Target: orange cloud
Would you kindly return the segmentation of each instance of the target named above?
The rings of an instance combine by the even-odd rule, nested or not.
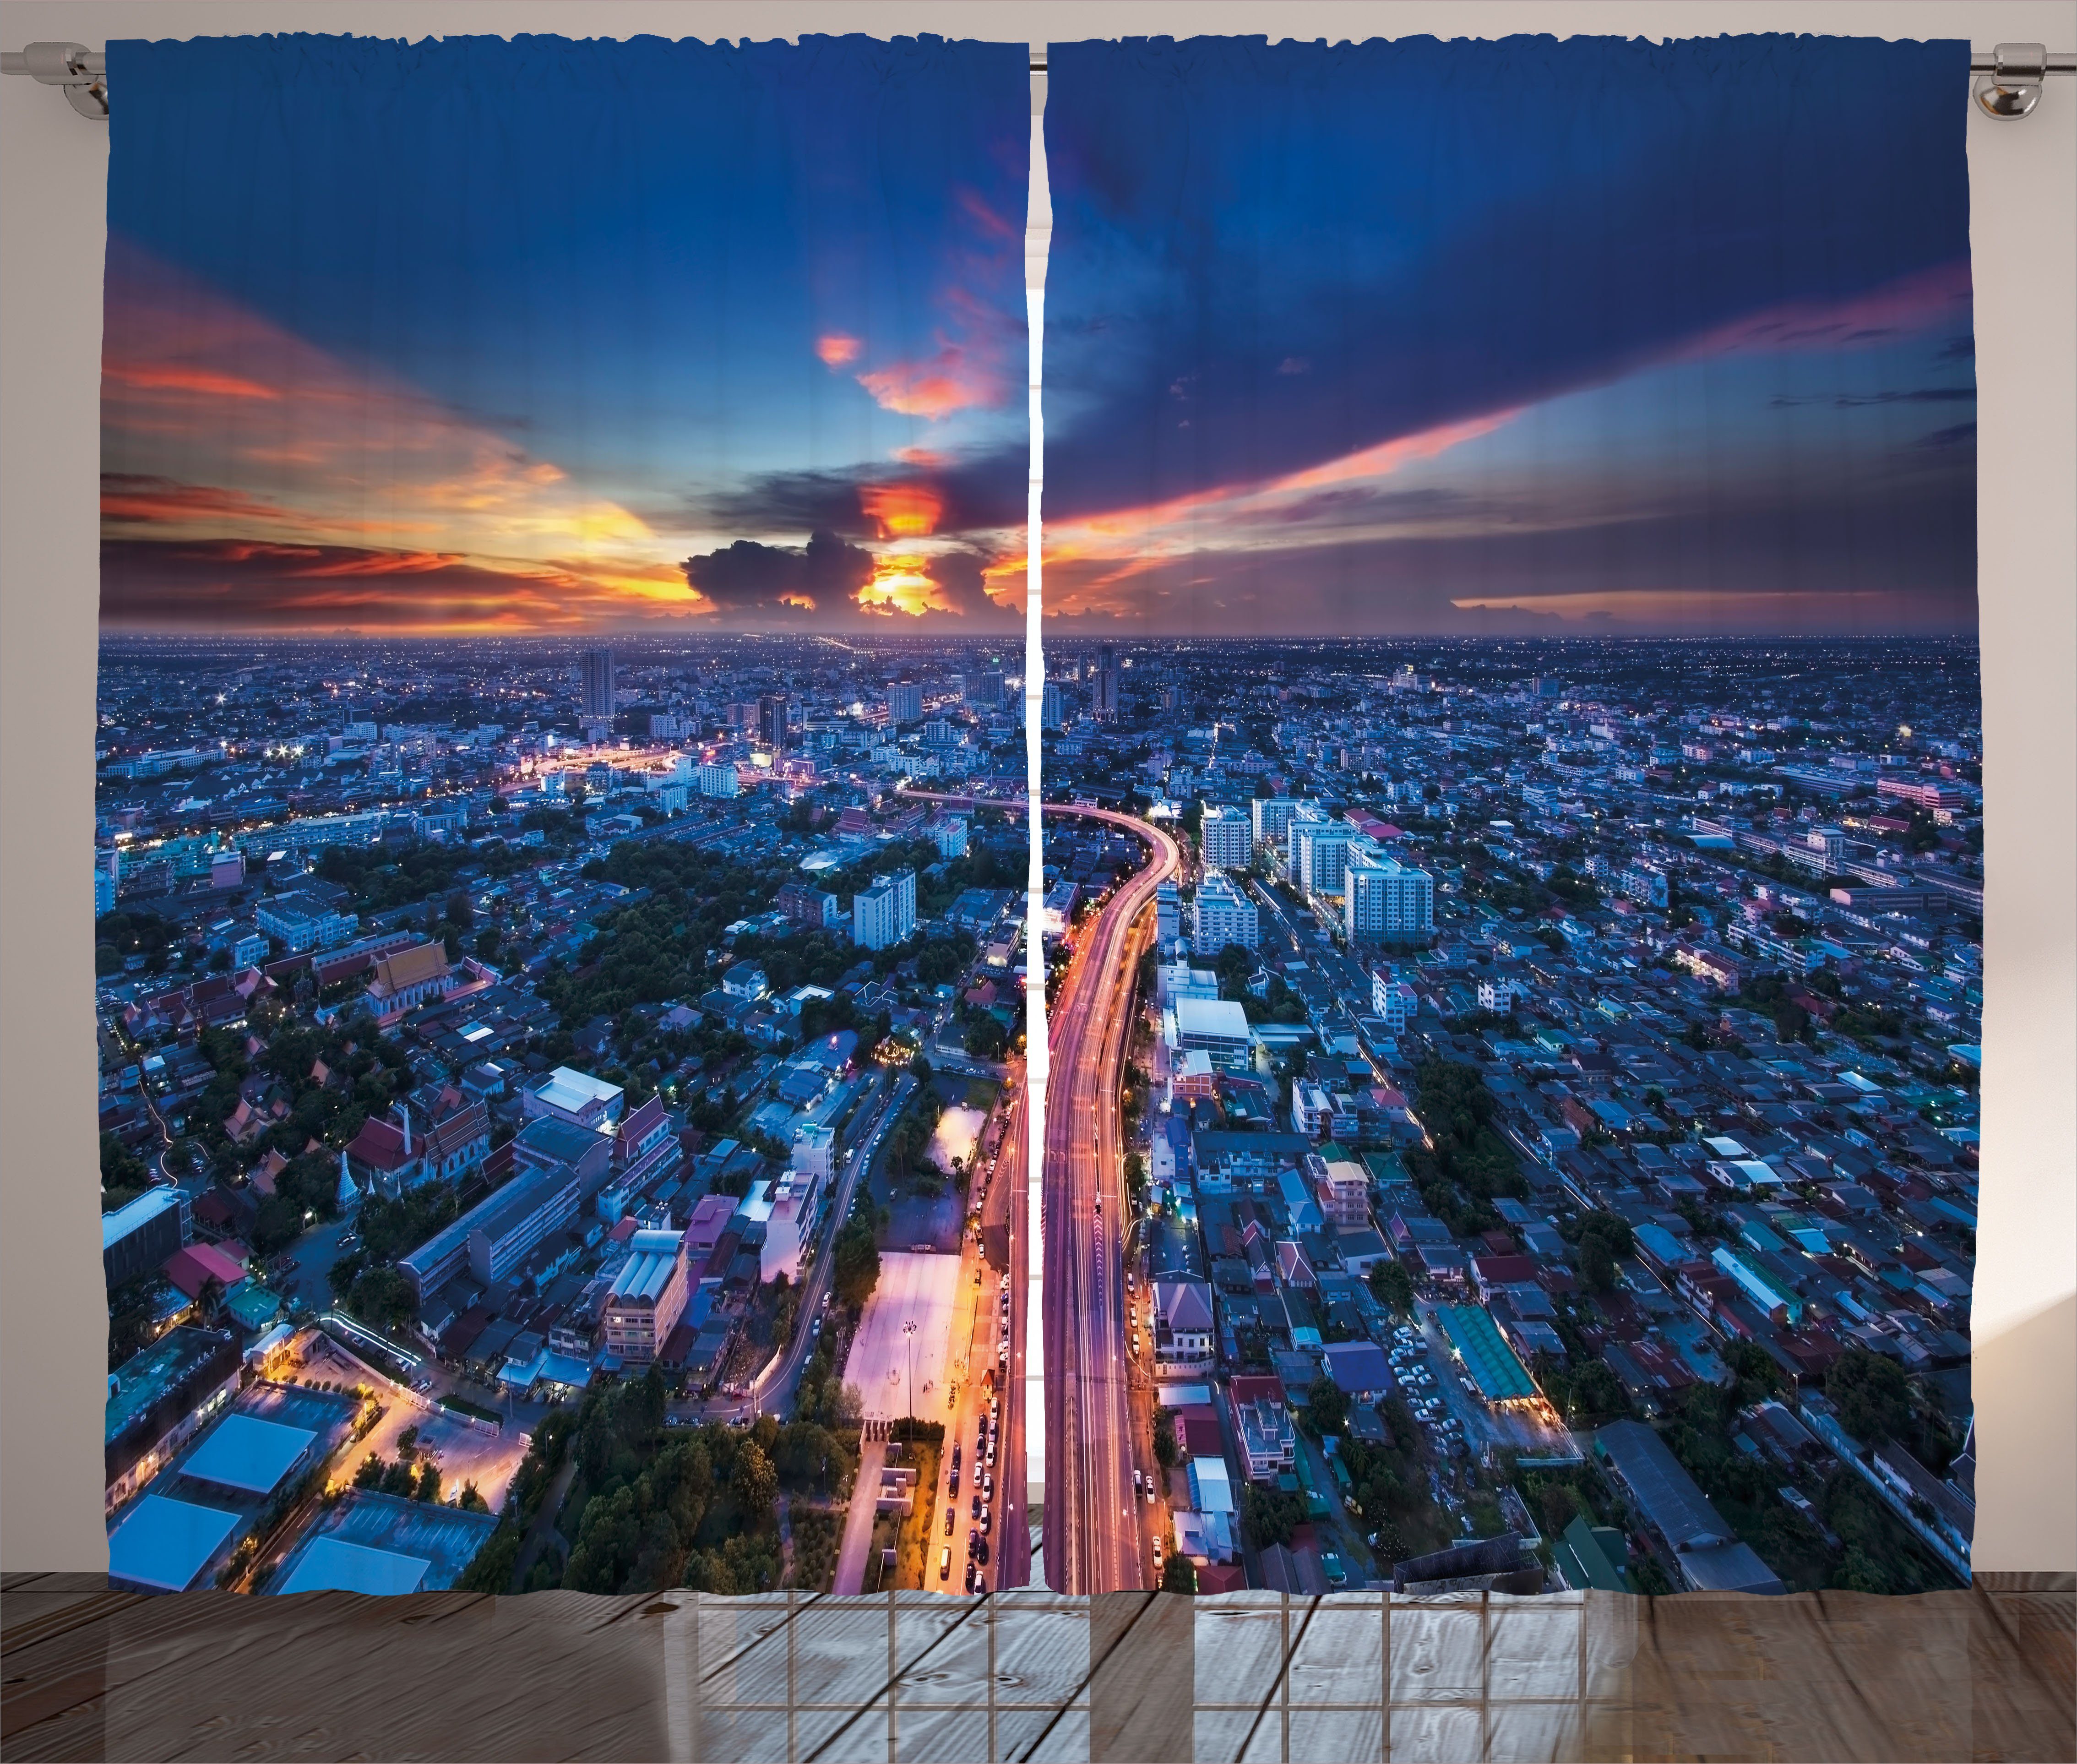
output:
[[[880,539],[928,536],[934,531],[943,511],[943,499],[925,485],[913,484],[861,487],[858,494],[863,512],[877,523]]]
[[[898,414],[936,420],[964,409],[996,403],[1000,397],[999,376],[963,345],[944,342],[933,356],[924,361],[898,364],[858,376],[859,381],[883,408]]]
[[[818,338],[815,346],[815,353],[825,364],[833,368],[843,366],[856,360],[861,352],[862,344],[857,337],[833,332]]]
[[[947,462],[944,456],[929,448],[914,445],[898,447],[893,451],[892,457],[897,461],[924,470],[935,471],[943,469]]]
[[[933,612],[956,613],[959,610],[946,595],[941,585],[928,572],[927,560],[918,555],[887,555],[877,560],[872,577],[857,591],[855,601],[864,612],[891,617],[897,614],[918,618]]]
[[[278,389],[230,372],[172,364],[140,363],[112,358],[103,360],[103,376],[123,385],[144,390],[163,390],[198,393],[206,397],[276,401],[282,396]]]

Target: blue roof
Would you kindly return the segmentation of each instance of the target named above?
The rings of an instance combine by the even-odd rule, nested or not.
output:
[[[289,1426],[239,1412],[227,1415],[179,1467],[181,1475],[239,1491],[263,1496],[271,1493],[296,1465],[318,1436],[314,1430]]]
[[[427,1559],[351,1542],[333,1536],[321,1536],[310,1541],[285,1583],[276,1590],[283,1594],[333,1591],[378,1595],[406,1594],[418,1591],[431,1565]]]
[[[148,1493],[140,1499],[108,1539],[110,1578],[156,1591],[181,1591],[189,1589],[240,1521],[236,1513]]]

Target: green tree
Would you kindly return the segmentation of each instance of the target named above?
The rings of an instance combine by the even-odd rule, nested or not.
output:
[[[1372,1265],[1367,1281],[1371,1293],[1379,1303],[1396,1315],[1410,1317],[1414,1309],[1414,1288],[1408,1270],[1395,1258],[1380,1260]]]
[[[777,1477],[772,1461],[754,1440],[745,1443],[738,1454],[730,1482],[742,1512],[753,1525],[762,1525],[771,1521],[777,1489]]]
[[[414,1499],[424,1502],[438,1502],[440,1492],[441,1476],[438,1467],[429,1459],[419,1465],[414,1491]]]
[[[1345,1432],[1349,1412],[1347,1396],[1331,1377],[1323,1375],[1315,1379],[1306,1390],[1304,1418],[1307,1428],[1317,1437]]]
[[[1164,1563],[1161,1590],[1168,1592],[1193,1596],[1197,1589],[1195,1568],[1188,1558],[1178,1554],[1168,1558]]]
[[[1825,1376],[1825,1395],[1836,1408],[1841,1425],[1866,1445],[1875,1446],[1903,1435],[1909,1428],[1913,1411],[1910,1382],[1902,1368],[1883,1355],[1855,1346],[1835,1361]]]
[[[1155,1411],[1152,1436],[1152,1450],[1155,1458],[1164,1472],[1172,1471],[1179,1455],[1174,1413],[1167,1408],[1159,1408]]]
[[[1243,1531],[1251,1544],[1259,1550],[1276,1544],[1288,1545],[1297,1527],[1305,1521],[1306,1508],[1302,1496],[1292,1492],[1250,1483],[1242,1489],[1242,1521]]]

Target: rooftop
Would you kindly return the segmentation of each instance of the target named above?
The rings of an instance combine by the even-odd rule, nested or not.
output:
[[[1533,1379],[1502,1338],[1488,1311],[1479,1305],[1438,1306],[1436,1317],[1487,1403],[1496,1403],[1532,1399],[1538,1393]]]
[[[240,1492],[264,1496],[271,1493],[298,1464],[318,1437],[314,1430],[289,1426],[238,1412],[227,1414],[180,1465],[181,1475]]]
[[[133,1507],[109,1538],[110,1578],[152,1591],[184,1591],[194,1584],[240,1521],[236,1513],[147,1492]]]
[[[102,1214],[104,1251],[140,1228],[157,1213],[178,1207],[178,1192],[171,1188],[155,1187],[113,1212]]]
[[[452,1587],[497,1525],[495,1517],[443,1503],[423,1502],[356,1488],[348,1490],[305,1532],[268,1585],[268,1592],[289,1593],[330,1589],[373,1593],[443,1590]],[[377,1584],[381,1581],[404,1581],[409,1584]]]

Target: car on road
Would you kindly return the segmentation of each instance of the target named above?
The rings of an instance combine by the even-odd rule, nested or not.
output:
[[[941,1581],[949,1580],[951,1559],[951,1550],[948,1545],[941,1552],[939,1576]]]
[[[980,1518],[984,1504],[984,1498],[980,1490],[976,1488],[972,1495],[971,1506],[972,1516],[976,1522]]]
[[[956,1519],[956,1508],[948,1504],[946,1512],[944,1530],[945,1535],[949,1537],[954,1534]]]

